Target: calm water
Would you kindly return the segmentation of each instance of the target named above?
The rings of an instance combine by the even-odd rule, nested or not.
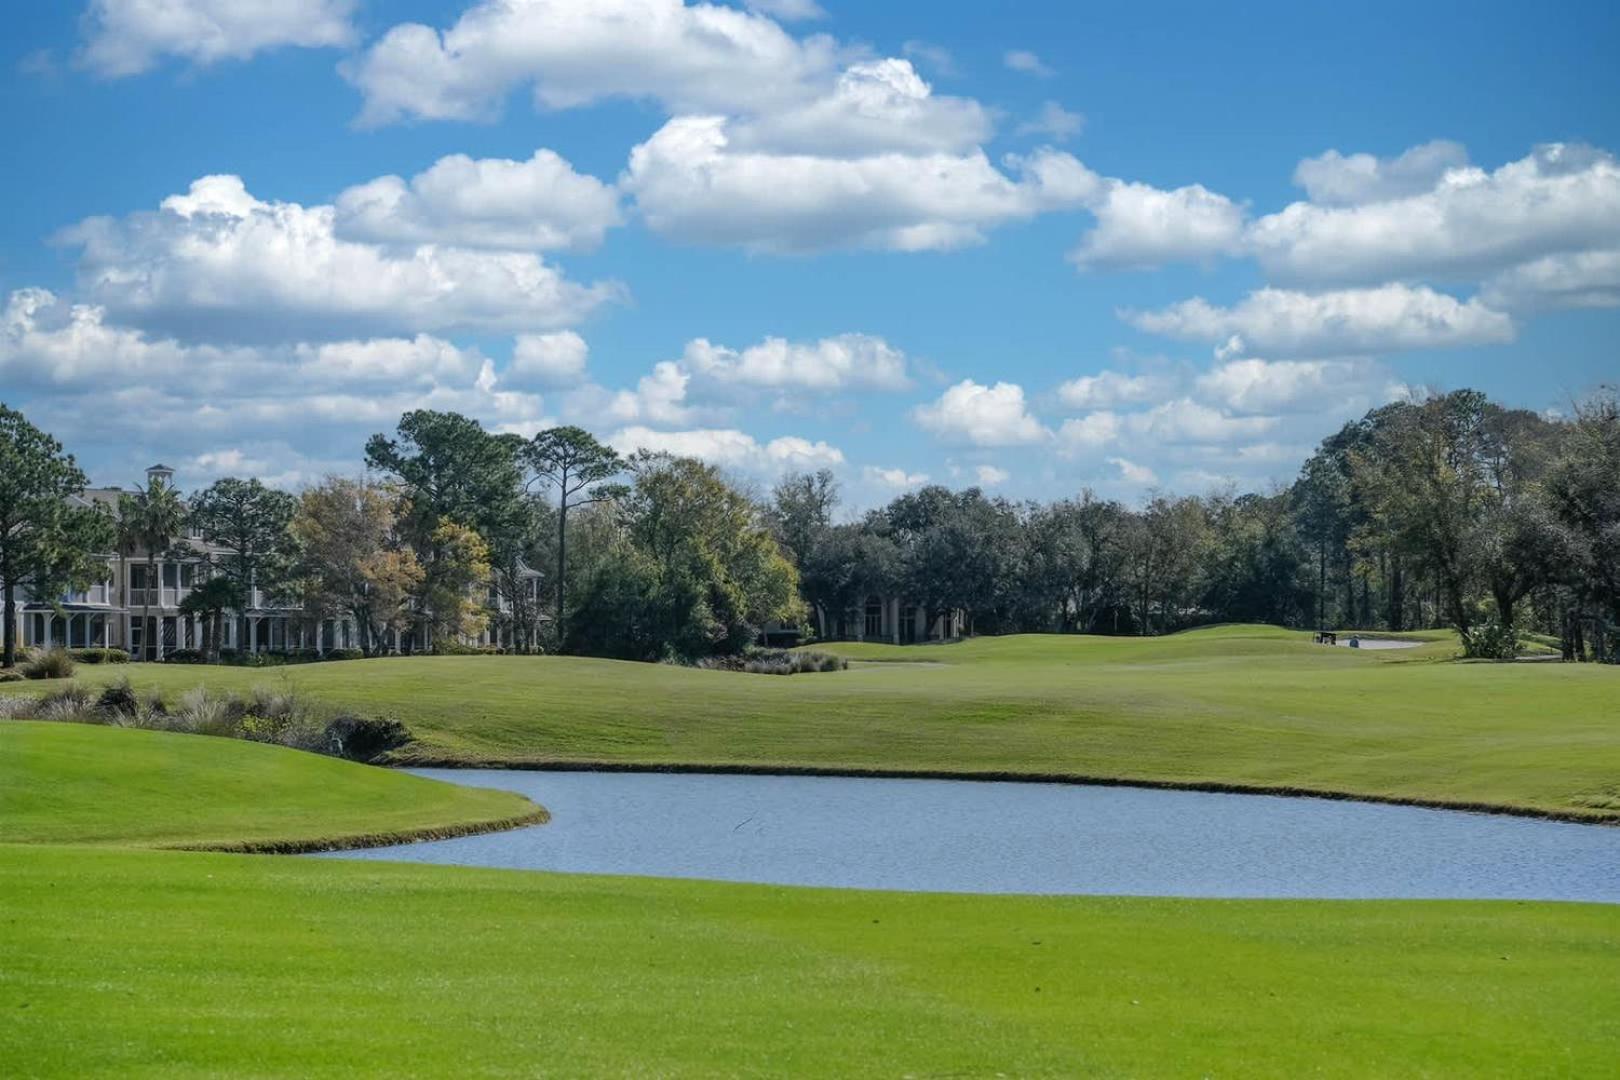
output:
[[[783,884],[962,892],[1260,897],[1565,899],[1620,902],[1620,828],[1337,801],[1050,784],[802,777],[443,770],[418,770],[421,776],[522,792],[552,810],[551,824],[509,832],[356,852],[335,856],[544,870],[696,878]]]

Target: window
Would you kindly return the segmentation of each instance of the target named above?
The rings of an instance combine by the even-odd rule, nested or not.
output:
[[[883,607],[881,601],[874,598],[868,600],[865,609],[865,615],[864,636],[870,638],[882,637]]]
[[[179,566],[179,580],[181,588],[187,590],[194,588],[196,581],[196,564],[190,563],[184,563]]]

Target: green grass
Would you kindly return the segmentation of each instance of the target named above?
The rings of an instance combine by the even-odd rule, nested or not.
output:
[[[1594,665],[1448,663],[1456,644],[1446,633],[1422,634],[1419,649],[1379,651],[1314,646],[1308,634],[1236,625],[1153,639],[1019,636],[934,646],[822,645],[857,660],[908,662],[856,664],[847,672],[779,677],[574,658],[468,657],[387,659],[265,670],[131,665],[135,682],[177,693],[202,681],[238,689],[282,677],[326,703],[404,719],[418,738],[397,760],[456,764],[594,762],[1039,774],[1355,794],[1368,797],[1514,808],[1600,820],[1620,820],[1620,670]],[[123,672],[84,668],[85,679],[112,679]]]
[[[307,847],[340,846],[357,838],[461,831],[539,812],[530,801],[517,794],[463,787],[268,745],[227,739],[61,723],[0,721],[0,843],[69,843],[209,847],[260,843]]]
[[[524,811],[526,801],[254,743],[92,726],[0,721],[0,1070],[9,1075],[741,1075],[1456,1076],[1603,1075],[1620,1056],[1620,907],[1553,903],[1301,902],[955,896],[781,888],[143,849],[171,845],[302,842],[400,830],[434,830]],[[775,677],[721,676],[761,686],[797,681]]]
[[[788,889],[286,858],[0,846],[0,1060],[11,1075],[615,1075],[1580,1076],[1610,1075],[1620,1057],[1620,918],[1615,907],[1561,904],[1262,902],[971,897]]]

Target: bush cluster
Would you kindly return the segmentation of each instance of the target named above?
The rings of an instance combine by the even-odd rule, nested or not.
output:
[[[1474,630],[1465,641],[1464,656],[1473,659],[1512,660],[1518,656],[1521,643],[1520,636],[1514,626],[1503,624],[1499,621],[1493,621]]]
[[[732,655],[706,658],[698,662],[696,666],[703,669],[777,675],[840,671],[847,669],[849,663],[845,658],[831,654],[805,650],[762,649]]]
[[[287,687],[255,687],[244,696],[196,687],[169,701],[156,691],[138,692],[126,677],[100,690],[73,682],[38,697],[0,696],[0,719],[22,719],[99,724],[244,739],[368,762],[411,740],[410,731],[398,720],[341,714],[331,717]]]
[[[101,647],[99,648],[77,648],[69,650],[70,657],[77,663],[92,665],[107,664],[127,664],[131,659],[129,652],[119,648]]]

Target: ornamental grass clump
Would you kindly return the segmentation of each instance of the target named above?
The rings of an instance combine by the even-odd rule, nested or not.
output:
[[[340,715],[332,717],[287,687],[254,687],[245,697],[197,686],[169,704],[158,693],[136,691],[127,677],[96,691],[73,682],[42,696],[0,695],[0,720],[37,720],[86,723],[249,740],[368,762],[412,740],[407,727],[397,720]]]
[[[702,669],[777,675],[840,671],[847,669],[848,661],[836,655],[811,651],[795,651],[775,649],[756,649],[746,653],[708,658],[698,662],[697,666]]]
[[[19,667],[25,678],[38,680],[68,678],[74,674],[75,662],[66,649],[54,648],[46,650],[36,650],[29,655]]]

